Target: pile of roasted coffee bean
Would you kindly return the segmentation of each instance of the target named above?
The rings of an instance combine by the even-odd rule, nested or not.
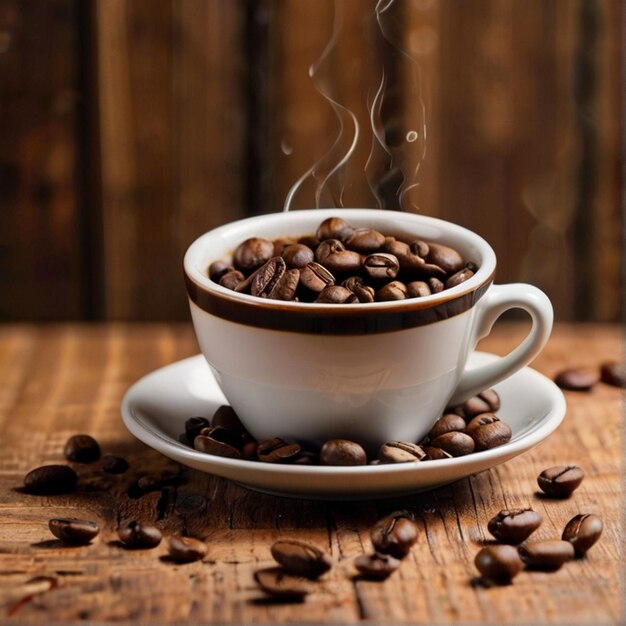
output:
[[[455,286],[469,279],[477,270],[476,264],[465,260],[458,251],[441,243],[427,242],[417,238],[402,240],[369,228],[355,228],[339,217],[331,217],[322,222],[314,235],[305,235],[298,238],[280,238],[272,241],[259,237],[248,238],[235,249],[232,259],[214,261],[208,268],[208,277],[226,288],[260,297],[280,300],[336,304],[399,300],[430,295]]]
[[[576,557],[583,557],[586,553],[599,539],[603,529],[603,522],[597,515],[588,513],[577,514],[566,523],[560,539],[555,538],[533,541],[527,541],[530,536],[542,524],[542,516],[537,512],[529,508],[521,509],[502,510],[488,522],[488,530],[499,543],[482,548],[475,557],[475,565],[482,576],[481,582],[488,584],[508,584],[523,568],[550,571],[556,571],[564,564]],[[569,497],[581,483],[584,477],[584,471],[576,466],[555,466],[542,471],[537,480],[540,489],[550,498],[561,499]]]
[[[583,366],[573,367],[562,370],[555,375],[554,381],[560,388],[571,391],[590,392],[599,382],[615,387],[626,388],[626,366],[612,361],[608,361],[601,364],[597,367]]]
[[[425,438],[418,443],[403,441],[388,441],[379,448],[376,458],[369,458],[365,450],[359,443],[344,439],[332,439],[325,442],[319,450],[306,448],[304,444],[293,442],[286,442],[277,437],[258,442],[247,431],[232,408],[226,405],[220,406],[211,419],[203,417],[190,417],[185,424],[185,432],[180,435],[179,440],[199,451],[223,457],[273,463],[287,463],[303,465],[352,466],[428,461],[456,457],[493,448],[508,442],[513,434],[507,423],[499,419],[495,412],[500,408],[500,399],[496,391],[490,388],[471,398],[461,405],[449,408],[435,423]]]

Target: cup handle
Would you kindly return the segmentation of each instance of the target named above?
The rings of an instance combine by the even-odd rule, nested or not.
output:
[[[477,304],[470,345],[472,350],[481,338],[489,334],[495,322],[505,311],[516,308],[522,309],[530,315],[532,322],[531,330],[525,339],[507,355],[490,364],[464,371],[460,381],[448,404],[452,406],[462,403],[470,397],[494,385],[529,363],[541,350],[549,338],[553,321],[553,310],[550,300],[542,291],[531,285],[520,283],[492,285],[485,295]]]

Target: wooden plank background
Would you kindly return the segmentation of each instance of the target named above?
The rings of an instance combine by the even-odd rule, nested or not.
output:
[[[291,185],[319,160],[318,177],[308,177],[292,207],[315,206],[315,189],[350,143],[345,132],[336,149],[323,159],[338,135],[338,119],[318,88],[355,113],[361,133],[352,158],[321,192],[320,204],[376,205],[365,171],[373,139],[368,109],[384,71],[388,82],[382,109],[393,158],[408,171],[422,160],[404,208],[462,223],[488,237],[499,255],[499,281],[529,280],[548,292],[560,319],[615,320],[619,318],[621,241],[619,133],[620,123],[620,29],[622,8],[618,0],[395,0],[264,0],[256,2],[217,0],[0,0],[0,319],[188,319],[180,265],[185,246],[206,229],[246,215],[280,210]],[[422,130],[421,101],[426,109],[427,143],[405,141],[407,130]],[[383,175],[385,154],[377,146],[369,167]],[[308,73],[330,43],[327,53],[313,78]],[[384,34],[375,19],[378,7]]]

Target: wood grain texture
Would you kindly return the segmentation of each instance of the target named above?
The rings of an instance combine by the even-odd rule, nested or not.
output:
[[[131,480],[148,471],[172,466],[171,462],[134,440],[121,424],[118,405],[125,390],[139,377],[160,366],[195,353],[198,348],[189,325],[115,325],[0,326],[0,538],[0,621],[6,624],[74,623],[79,621],[164,624],[185,623],[229,624],[256,623],[569,624],[620,624],[619,586],[621,531],[620,390],[599,384],[590,394],[567,392],[568,411],[564,423],[547,441],[510,462],[440,489],[393,500],[350,503],[328,503],[278,498],[251,492],[221,479],[183,468],[181,483],[134,499],[126,494]],[[556,573],[522,572],[510,587],[486,588],[472,584],[474,556],[488,538],[487,520],[503,507],[533,506],[545,519],[536,536],[543,538],[558,536],[566,522],[578,512],[597,512],[605,521],[605,534],[585,559],[572,562]],[[282,604],[264,600],[252,581],[253,570],[271,563],[270,543],[286,536],[313,542],[329,552],[337,564],[303,605]],[[82,487],[74,494],[49,497],[28,495],[17,490],[26,472],[39,464],[61,461],[65,439],[78,432],[90,433],[99,440],[104,451],[126,455],[132,467],[126,475],[102,478],[89,466],[79,466]],[[419,540],[397,573],[384,583],[351,580],[349,560],[369,548],[368,529],[379,516],[400,507],[413,510],[421,527]],[[565,366],[590,365],[619,357],[618,328],[593,325],[559,325],[534,367],[549,377]],[[165,547],[150,551],[125,551],[116,542],[115,526],[131,518],[154,522],[166,533],[183,532],[206,539],[211,549],[204,562],[176,566],[163,558]],[[537,497],[536,475],[547,466],[574,462],[585,468],[586,480],[570,499],[557,502]],[[90,547],[62,548],[47,531],[47,519],[60,516],[87,516],[100,521],[103,531]],[[479,348],[498,353],[505,353],[526,333],[526,325],[498,325]]]

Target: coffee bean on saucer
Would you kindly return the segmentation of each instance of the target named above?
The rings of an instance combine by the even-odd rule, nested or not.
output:
[[[556,466],[543,470],[538,477],[537,481],[539,486],[543,492],[550,496],[558,498],[567,498],[576,490],[581,483],[584,477],[584,471],[578,466],[569,465],[567,466]]]
[[[274,438],[259,442],[257,446],[257,457],[260,461],[272,463],[288,463],[296,459],[301,451],[301,446],[296,443],[287,443],[279,438]]]
[[[119,538],[125,546],[130,549],[149,549],[157,547],[160,543],[162,539],[162,534],[160,530],[153,526],[142,524],[136,521],[133,521],[118,529],[118,534]]]
[[[565,563],[574,558],[575,552],[573,545],[569,541],[559,540],[544,540],[546,541],[529,542],[521,545],[517,548],[521,558],[527,567],[552,571],[558,569]]]
[[[626,388],[626,368],[624,365],[614,362],[606,362],[601,365],[600,370],[600,379],[603,383],[620,388]]]
[[[459,432],[447,432],[431,441],[429,445],[432,447],[437,447],[441,448],[450,454],[455,457],[462,456],[472,453],[474,451],[475,445],[474,441],[470,435]]]
[[[469,419],[483,413],[496,413],[500,408],[501,404],[499,396],[495,390],[491,389],[487,389],[472,397],[465,401],[461,406],[463,415]]]
[[[208,552],[208,547],[204,542],[194,538],[177,535],[169,536],[168,543],[168,555],[175,561],[183,563],[188,563],[200,560],[205,557]]]
[[[129,464],[127,460],[120,456],[108,454],[101,457],[100,466],[100,471],[109,474],[121,474],[126,472],[129,468]]]
[[[599,516],[592,514],[578,514],[569,521],[564,530],[562,536],[562,540],[570,542],[574,548],[576,556],[581,557],[599,540],[603,530],[603,522]]]
[[[560,388],[572,391],[589,391],[599,380],[599,374],[595,369],[581,367],[579,368],[570,368],[562,370],[555,376],[554,381]]]
[[[360,444],[349,440],[341,439],[333,439],[325,442],[320,450],[319,459],[321,465],[336,466],[348,466],[365,465],[367,462],[367,456],[365,451]]]
[[[71,545],[87,545],[99,534],[99,527],[97,523],[93,521],[75,518],[54,518],[49,520],[48,525],[52,534],[64,543]]]
[[[189,441],[193,442],[196,436],[198,436],[203,429],[209,427],[211,424],[207,418],[199,416],[194,416],[187,419],[184,426],[187,437]]]
[[[92,436],[85,434],[78,434],[70,437],[66,443],[64,449],[64,455],[67,460],[80,463],[90,463],[99,459],[101,453],[99,444]]]
[[[371,554],[363,554],[358,556],[354,559],[353,564],[356,569],[363,578],[374,580],[383,580],[389,577],[393,572],[397,570],[400,565],[400,560],[388,554],[382,554],[375,553]]]
[[[400,441],[393,441],[383,444],[380,448],[378,454],[378,458],[383,464],[392,463],[419,462],[424,459],[426,455],[423,450],[419,445],[410,442]]]
[[[370,534],[370,538],[375,551],[379,554],[387,554],[399,559],[404,558],[409,552],[412,546],[416,543],[418,536],[418,527],[410,513],[402,510],[391,513],[380,520],[372,527]]]
[[[242,435],[248,434],[247,430],[232,407],[228,405],[221,405],[213,415],[210,421],[210,426],[220,426],[230,431],[234,431]]]
[[[271,547],[271,553],[273,557],[284,569],[287,573],[312,579],[317,579],[329,570],[332,566],[332,561],[324,552],[315,546],[296,540],[281,540],[274,543]]]
[[[198,451],[217,456],[235,459],[240,459],[242,455],[238,449],[228,444],[205,435],[198,435],[194,440],[194,449]]]
[[[243,444],[242,451],[242,458],[246,460],[253,461],[258,461],[257,452],[258,442],[254,441],[248,441]]]
[[[222,443],[224,443],[238,450],[240,450],[243,444],[242,437],[239,433],[230,430],[222,426],[211,426],[201,430],[200,435],[206,436]]]
[[[429,446],[421,446],[426,456],[423,460],[431,460],[448,459],[453,458],[453,456],[441,448],[437,448]]]
[[[482,548],[476,556],[474,562],[476,567],[482,576],[487,579],[500,584],[507,584],[523,569],[523,564],[517,549],[509,545],[496,545]]]
[[[254,578],[259,587],[267,594],[282,600],[287,600],[300,601],[313,591],[313,583],[305,577],[295,576],[288,573],[281,567],[272,567],[255,571]]]
[[[465,420],[460,416],[454,413],[447,413],[437,420],[429,432],[427,436],[431,439],[433,439],[448,432],[460,431],[464,431],[466,426]]]
[[[512,434],[511,428],[494,414],[490,413],[483,413],[473,418],[467,425],[465,432],[474,440],[476,451],[487,450],[502,445],[510,441]]]
[[[503,543],[515,545],[519,544],[527,539],[540,525],[542,521],[541,515],[532,509],[523,509],[502,510],[488,522],[488,530],[497,540]]]
[[[68,466],[64,465],[51,464],[36,468],[27,473],[24,479],[24,488],[26,492],[39,495],[50,495],[68,493],[75,490],[78,482],[78,477],[75,471]]]

